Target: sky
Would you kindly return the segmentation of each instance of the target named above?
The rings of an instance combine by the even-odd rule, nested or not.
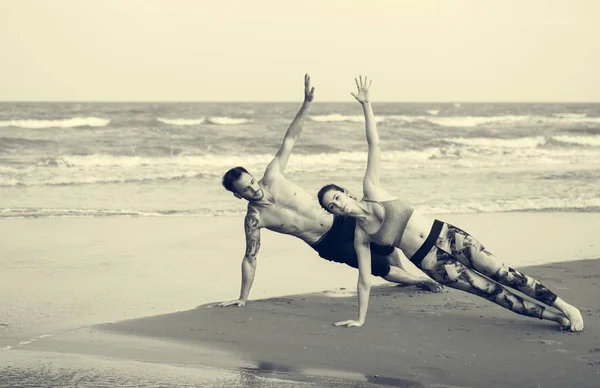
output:
[[[316,101],[351,101],[355,75],[367,75],[373,80],[372,99],[382,101],[416,101],[600,102],[600,0],[560,0],[255,0],[0,0],[0,101],[297,101],[303,98],[303,75],[308,72],[316,89]]]

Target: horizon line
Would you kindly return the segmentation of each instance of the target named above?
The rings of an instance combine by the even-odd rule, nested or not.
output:
[[[256,104],[283,103],[302,103],[302,101],[294,100],[265,101],[221,100],[0,100],[0,104],[3,103],[166,103],[220,103],[227,104],[252,103]],[[509,104],[600,104],[600,101],[582,101],[538,100],[512,101],[508,100],[470,101],[452,100],[448,101],[420,100],[410,101],[406,100],[402,101],[390,101],[383,101],[371,102],[378,104],[394,103],[415,104]],[[340,101],[331,100],[327,101],[314,101],[311,103],[355,103],[355,101]]]

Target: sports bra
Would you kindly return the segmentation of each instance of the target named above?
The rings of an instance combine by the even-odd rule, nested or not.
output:
[[[368,234],[372,241],[380,245],[383,245],[399,247],[406,227],[414,209],[399,199],[384,201],[373,201],[364,199],[364,201],[378,203],[384,208],[385,213],[384,218],[378,231],[372,234]]]

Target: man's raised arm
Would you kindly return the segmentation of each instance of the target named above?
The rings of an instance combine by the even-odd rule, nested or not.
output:
[[[273,171],[283,173],[287,165],[291,153],[296,140],[299,136],[302,130],[305,118],[308,112],[311,103],[314,97],[314,87],[310,87],[310,76],[305,73],[304,86],[304,102],[289,127],[285,135],[281,146],[274,158],[269,164],[266,170],[266,175]]]
[[[260,229],[258,225],[257,211],[251,208],[250,208],[245,218],[246,251],[242,263],[242,281],[239,299],[227,302],[220,303],[219,306],[224,307],[234,305],[240,307],[245,306],[254,280],[257,261],[257,257],[260,246]]]

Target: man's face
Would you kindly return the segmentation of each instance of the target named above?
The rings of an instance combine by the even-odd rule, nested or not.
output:
[[[237,181],[233,182],[233,186],[237,193],[243,198],[249,201],[258,201],[262,199],[264,195],[264,193],[257,180],[251,175],[246,173],[243,173]]]

